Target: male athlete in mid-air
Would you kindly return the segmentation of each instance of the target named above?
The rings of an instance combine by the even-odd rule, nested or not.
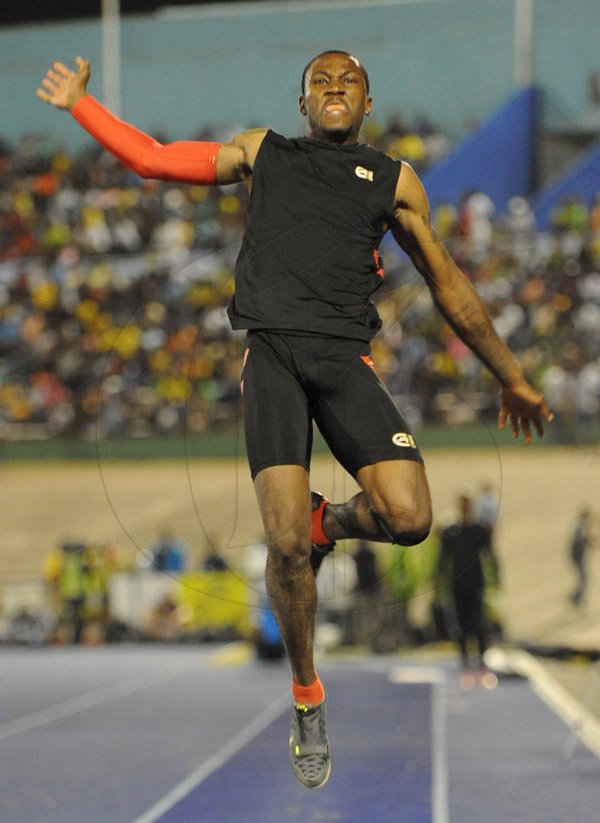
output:
[[[388,229],[424,278],[435,304],[451,327],[496,377],[500,385],[499,429],[509,422],[514,436],[532,440],[532,427],[542,437],[544,421],[552,417],[542,395],[528,383],[521,368],[495,330],[476,291],[451,259],[431,225],[426,193],[411,166],[358,141],[362,122],[372,111],[368,74],[358,59],[345,52],[331,50],[312,59],[303,73],[300,111],[307,119],[307,137],[288,139],[268,129],[246,130],[226,144],[185,141],[163,145],[111,114],[87,92],[90,63],[77,57],[75,72],[57,61],[48,72],[37,92],[40,99],[69,112],[104,147],[141,176],[203,184],[246,183],[251,192],[245,232],[235,271],[235,294],[228,309],[233,329],[248,329],[247,348],[242,374],[247,452],[268,545],[266,584],[291,663],[293,700],[290,754],[295,775],[304,786],[317,787],[328,781],[331,765],[325,723],[325,691],[313,665],[313,640],[317,599],[315,575],[321,560],[339,538],[359,538],[414,546],[425,538],[431,526],[431,501],[423,460],[409,428],[373,368],[369,343],[381,325],[371,297],[384,277],[377,246]],[[335,457],[355,479],[361,491],[346,503],[335,505],[309,489],[309,467],[314,419]]]

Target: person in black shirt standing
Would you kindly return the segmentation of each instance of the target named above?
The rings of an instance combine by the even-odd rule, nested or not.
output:
[[[484,602],[486,580],[484,564],[486,560],[497,576],[497,564],[492,551],[490,530],[474,519],[472,498],[466,493],[458,497],[459,517],[457,522],[450,525],[442,532],[440,545],[439,568],[440,577],[447,584],[451,600],[452,614],[450,621],[453,625],[450,632],[458,646],[463,673],[462,682],[465,687],[473,685],[475,680],[472,669],[485,676],[484,654],[487,648],[488,634]],[[470,664],[469,644],[471,640],[476,640],[478,652],[477,663],[475,667]]]
[[[528,443],[552,416],[541,393],[529,385],[521,368],[495,330],[475,290],[453,262],[431,224],[427,196],[413,168],[359,142],[360,128],[372,109],[368,74],[360,61],[347,52],[332,49],[310,60],[303,73],[299,107],[307,122],[307,137],[292,141],[263,128],[242,132],[226,144],[186,141],[163,145],[111,114],[87,93],[90,63],[77,57],[75,71],[56,61],[36,92],[42,100],[68,112],[106,148],[141,176],[205,184],[246,183],[251,192],[246,231],[236,269],[235,296],[228,310],[234,327],[250,331],[242,377],[248,455],[268,547],[266,584],[292,667],[293,710],[290,755],[296,777],[304,786],[317,787],[328,781],[331,765],[325,726],[325,691],[314,667],[313,643],[317,596],[315,573],[323,554],[338,540],[345,537],[412,545],[424,540],[431,526],[431,500],[423,461],[413,436],[374,369],[368,343],[381,324],[370,298],[384,276],[376,245],[388,229],[411,258],[447,322],[497,378],[500,386],[499,429],[509,423],[515,438],[522,432]],[[349,502],[335,505],[309,489],[309,467],[313,419],[318,424],[334,455],[356,480],[360,490]]]
[[[584,598],[587,590],[588,582],[586,565],[588,549],[592,543],[591,529],[592,513],[589,508],[585,507],[579,512],[570,543],[570,558],[575,568],[577,575],[577,584],[574,591],[570,597],[570,601],[574,606],[579,607],[583,604]]]

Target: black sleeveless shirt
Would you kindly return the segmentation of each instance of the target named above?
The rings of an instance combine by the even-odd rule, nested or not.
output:
[[[349,338],[368,342],[382,325],[370,297],[382,282],[383,270],[377,248],[393,212],[394,195],[401,164],[368,145],[336,145],[305,138],[288,139],[272,131],[267,131],[256,157],[246,227],[235,271],[235,292],[228,309],[233,329],[264,329]]]

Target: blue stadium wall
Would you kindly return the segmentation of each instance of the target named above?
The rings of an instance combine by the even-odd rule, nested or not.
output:
[[[590,206],[600,194],[600,140],[590,149],[577,158],[570,167],[559,178],[552,181],[536,194],[532,204],[537,226],[543,230],[549,230],[553,211],[565,198],[576,197],[583,201],[586,205]]]
[[[482,191],[492,199],[498,212],[503,212],[510,198],[516,196],[530,196],[534,187],[536,112],[537,92],[533,87],[516,93],[507,103],[499,108],[483,125],[461,143],[451,155],[423,175],[423,181],[433,208],[442,203],[451,203],[458,206],[464,194],[470,190]]]

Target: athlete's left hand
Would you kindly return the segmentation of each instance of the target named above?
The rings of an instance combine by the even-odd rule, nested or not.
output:
[[[546,403],[543,394],[535,389],[525,381],[514,386],[501,388],[500,397],[501,406],[498,418],[498,427],[502,432],[509,420],[513,435],[516,439],[522,430],[526,444],[532,443],[531,423],[534,426],[539,437],[543,437],[544,433],[543,421],[551,422],[554,416]]]

